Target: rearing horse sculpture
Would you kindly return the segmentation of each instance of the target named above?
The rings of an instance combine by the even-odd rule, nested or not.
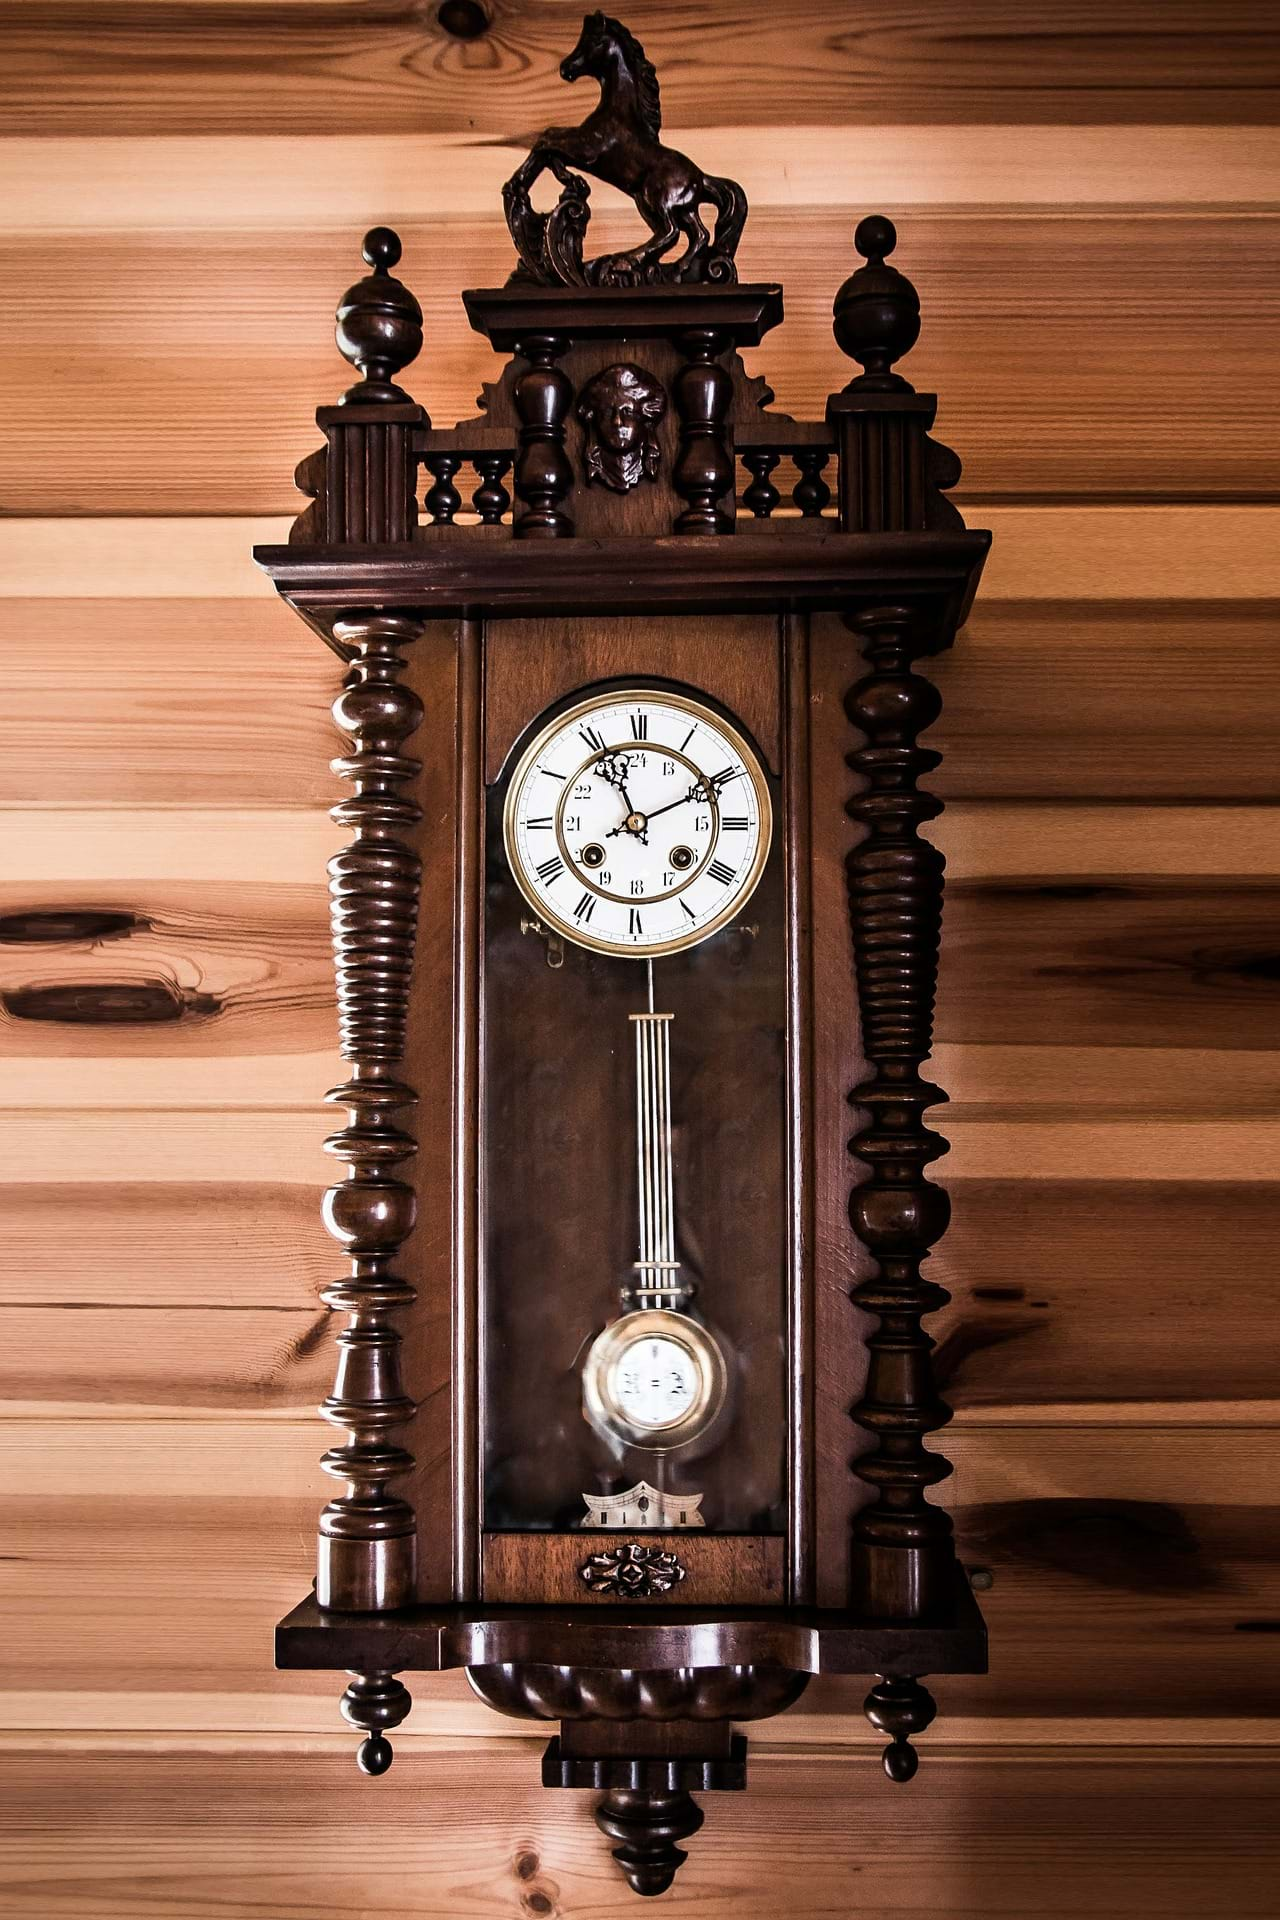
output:
[[[503,189],[508,225],[522,260],[512,279],[544,283],[607,286],[736,280],[734,254],[748,213],[745,192],[736,181],[704,174],[683,154],[660,143],[661,111],[657,76],[636,38],[617,20],[597,11],[586,16],[578,43],[560,66],[561,77],[570,82],[589,75],[601,82],[600,104],[579,127],[546,129],[536,140],[528,157]],[[582,249],[588,218],[589,186],[571,167],[577,167],[630,195],[653,237],[636,248],[583,262]],[[545,170],[552,172],[564,188],[556,207],[545,216],[532,209],[530,189]],[[717,211],[713,234],[704,224],[700,209],[709,203]],[[682,238],[688,243],[674,258],[669,257]]]

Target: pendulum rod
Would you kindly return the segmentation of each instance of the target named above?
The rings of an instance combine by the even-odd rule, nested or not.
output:
[[[634,1263],[638,1278],[636,1286],[627,1290],[641,1309],[682,1303],[693,1290],[679,1279],[680,1265],[675,1249],[672,1119],[670,1084],[670,1028],[674,1015],[655,1012],[652,961],[648,965],[648,1011],[630,1015],[635,1031],[638,1228],[639,1259]]]

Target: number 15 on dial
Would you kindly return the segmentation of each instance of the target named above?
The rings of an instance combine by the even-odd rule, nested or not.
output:
[[[650,957],[692,947],[716,932],[744,907],[759,880],[770,847],[771,805],[764,769],[741,733],[712,709],[684,696],[652,689],[623,689],[581,701],[540,731],[522,755],[511,781],[503,822],[507,855],[515,881],[544,924],[578,945],[621,956]]]

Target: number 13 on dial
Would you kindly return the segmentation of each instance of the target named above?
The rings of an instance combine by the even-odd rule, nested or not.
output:
[[[503,826],[508,859],[518,887],[544,924],[578,945],[615,955],[644,957],[680,951],[710,937],[744,907],[760,877],[771,842],[771,804],[763,767],[743,736],[715,711],[684,696],[652,689],[623,689],[581,701],[540,731],[519,760],[508,793]]]

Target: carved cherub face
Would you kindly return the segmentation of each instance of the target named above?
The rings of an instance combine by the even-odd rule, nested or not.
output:
[[[616,491],[626,492],[643,478],[655,478],[661,457],[655,429],[666,408],[666,395],[655,378],[634,365],[622,364],[604,369],[587,384],[578,401],[577,412],[588,433],[586,461],[588,482],[598,481]]]

